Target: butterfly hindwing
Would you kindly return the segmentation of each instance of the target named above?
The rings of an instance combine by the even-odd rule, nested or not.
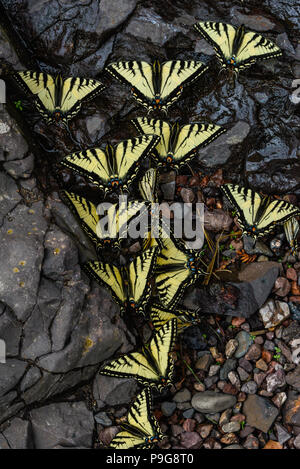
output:
[[[181,307],[176,308],[175,310],[171,310],[162,306],[158,304],[152,304],[150,311],[151,321],[155,329],[159,329],[167,322],[171,319],[176,319],[177,323],[178,333],[191,326],[200,322],[197,311],[191,311]]]
[[[160,390],[172,383],[172,378],[174,366],[174,362],[170,354],[174,345],[177,335],[177,323],[175,319],[171,319],[158,331],[154,335],[150,342],[144,348],[142,352],[133,352],[119,357],[109,363],[104,365],[100,370],[100,374],[117,377],[133,377],[145,386],[156,388]]]
[[[157,441],[161,440],[164,436],[157,421],[152,412],[152,396],[149,389],[144,389],[136,398],[128,412],[127,419],[127,424],[122,424],[122,431],[117,434],[111,442],[110,447],[117,449],[123,449],[138,448],[143,449],[152,448]]]

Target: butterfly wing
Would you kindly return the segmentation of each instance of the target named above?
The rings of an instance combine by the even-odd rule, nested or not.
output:
[[[298,222],[295,218],[291,218],[291,219],[284,223],[284,229],[287,240],[293,252],[297,250],[297,238],[299,231],[300,227]]]
[[[184,293],[185,289],[196,281],[199,277],[201,271],[192,267],[194,254],[188,252],[178,248],[173,238],[162,238],[163,248],[157,257],[156,278],[156,285],[160,301],[166,308],[172,309],[178,302]]]
[[[109,182],[111,177],[111,170],[106,153],[102,149],[96,148],[74,153],[67,156],[59,163],[72,170],[76,173],[87,178],[92,182],[104,190],[106,186]]]
[[[151,64],[143,61],[122,61],[110,64],[105,70],[121,82],[130,86],[134,97],[141,104],[147,107],[154,97],[155,93],[153,81],[153,69]]]
[[[270,40],[255,32],[246,32],[243,37],[243,39],[237,54],[236,59],[238,68],[241,69],[247,67],[256,62],[257,59],[268,59],[274,57],[281,56],[282,52],[278,46]]]
[[[152,135],[142,135],[122,142],[117,145],[115,149],[115,153],[117,172],[123,188],[126,190],[136,176],[139,169],[141,161],[151,152],[159,141],[159,137]]]
[[[186,163],[192,159],[195,155],[198,149],[205,147],[223,133],[226,129],[216,125],[210,124],[200,124],[194,123],[192,124],[184,125],[179,130],[174,149],[174,165],[178,168]]]
[[[234,26],[224,23],[208,21],[204,22],[195,23],[194,27],[196,31],[200,33],[214,48],[218,58],[223,67],[227,67],[227,61],[230,60],[233,54],[233,46],[236,34],[236,29]]]
[[[171,134],[171,127],[169,123],[165,121],[156,119],[150,119],[145,117],[141,117],[132,120],[132,122],[135,126],[139,132],[146,134],[154,134],[160,137],[160,140],[156,146],[155,153],[159,160],[164,160],[169,152],[169,145]]]
[[[173,102],[177,100],[182,92],[183,88],[197,79],[209,68],[201,62],[197,61],[176,60],[174,61],[169,61],[162,64],[161,69],[161,78],[160,97],[164,104],[161,108],[166,110]]]
[[[144,389],[136,398],[133,404],[128,411],[127,420],[128,424],[124,425],[124,429],[119,433],[116,436],[112,441],[110,446],[116,449],[143,448],[151,448],[155,442],[162,440],[163,436],[158,423],[152,413],[152,396],[149,389]]]
[[[105,287],[111,294],[115,301],[119,304],[121,309],[124,310],[124,305],[127,300],[127,296],[126,289],[123,282],[121,270],[112,264],[108,264],[102,263],[98,261],[90,261],[83,265],[83,269],[87,274],[91,278],[97,281],[100,285]]]
[[[270,232],[274,227],[274,225],[281,225],[283,224],[295,216],[300,216],[300,209],[297,207],[283,200],[274,200],[268,204],[264,212],[260,218],[258,222],[258,229],[261,234],[266,234]]]
[[[177,323],[178,333],[182,332],[185,329],[195,324],[199,323],[199,319],[197,315],[197,312],[193,311],[187,310],[181,307],[173,311],[158,304],[152,304],[150,311],[150,315],[152,323],[155,329],[159,329],[171,319],[176,319]]]
[[[150,202],[151,203],[156,203],[157,201],[157,181],[158,177],[157,170],[153,168],[150,168],[144,175],[139,183],[139,189],[143,199]]]
[[[144,251],[131,262],[129,266],[129,274],[130,294],[129,301],[132,301],[137,309],[138,310],[143,312],[145,304],[147,303],[150,297],[150,288],[148,282],[150,277],[153,273],[156,261],[158,251],[157,247],[152,247]]]
[[[68,120],[78,113],[81,107],[81,104],[83,100],[87,101],[93,98],[106,88],[100,81],[93,79],[89,79],[77,77],[70,77],[62,81],[62,86],[60,108],[64,116],[64,118]]]
[[[159,378],[155,369],[144,354],[137,352],[133,352],[121,356],[104,365],[99,372],[104,375],[116,377],[132,378],[133,377],[141,383],[146,386],[151,386],[155,385]]]
[[[255,224],[255,221],[262,202],[262,199],[260,195],[251,189],[240,186],[233,184],[226,184],[221,186],[221,190],[225,193],[226,196],[237,211],[237,217],[240,225],[244,233],[248,233],[251,231],[251,227]]]

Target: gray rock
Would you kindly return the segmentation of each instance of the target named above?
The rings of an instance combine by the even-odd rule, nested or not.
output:
[[[276,428],[278,442],[283,445],[286,442],[291,438],[291,434],[289,434],[285,428],[280,424],[279,423],[275,423],[275,430]]]
[[[94,425],[94,421],[92,412],[88,410],[83,402],[76,402],[72,403],[60,403],[52,404],[36,409],[30,410],[30,417],[32,425],[33,436],[36,449],[54,449],[58,447],[65,448],[91,448]]]
[[[34,158],[33,154],[29,154],[29,156],[21,160],[11,161],[6,162],[3,166],[9,175],[15,179],[24,178],[22,179],[27,179],[30,177],[34,167]]]
[[[300,391],[300,365],[298,365],[295,370],[288,373],[286,377],[286,382],[291,386],[297,390],[299,393]]]
[[[221,369],[220,374],[220,379],[223,380],[227,380],[229,372],[235,370],[237,364],[237,360],[232,358],[228,359],[227,359]]]
[[[255,394],[257,390],[257,384],[253,381],[249,381],[241,386],[241,391],[246,393],[247,394]]]
[[[247,399],[244,403],[243,408],[243,414],[246,416],[247,424],[264,432],[267,433],[269,429],[272,425],[279,413],[279,411],[267,398],[263,397],[253,394],[248,395]]]
[[[181,403],[190,401],[191,399],[191,393],[186,387],[178,392],[173,396],[173,401],[177,403]]]
[[[0,398],[5,395],[17,385],[23,375],[25,371],[27,366],[27,362],[14,359],[7,359],[5,363],[1,363],[0,370]],[[1,414],[0,416],[0,422],[1,420]]]
[[[21,133],[17,125],[14,120],[10,117],[5,108],[0,109],[0,135],[1,141],[0,160],[12,161],[13,160],[20,160],[27,154],[28,150],[28,145],[25,139]]]
[[[234,422],[234,421],[223,425],[222,427],[222,431],[225,433],[231,433],[238,432],[240,429],[240,424],[238,422]]]
[[[31,426],[29,421],[23,420],[19,418],[13,418],[8,428],[7,428],[2,432],[8,444],[10,449],[29,449],[34,448],[31,433]]]
[[[237,358],[242,358],[247,352],[252,343],[252,341],[251,337],[249,333],[245,331],[240,331],[236,336],[235,338],[238,342],[238,347],[234,355]]]
[[[2,225],[4,218],[10,211],[14,209],[16,205],[20,202],[21,198],[16,184],[11,177],[0,171],[0,225]]]
[[[264,324],[265,328],[269,328],[274,327],[289,317],[290,315],[289,307],[287,303],[279,301],[275,301],[271,299],[266,303],[259,309],[259,313]]]
[[[94,381],[93,386],[93,393],[94,397],[97,402],[98,408],[102,408],[106,405],[113,406],[123,404],[128,404],[136,394],[137,390],[137,382],[133,379],[129,379],[109,377],[103,375],[97,374]]]
[[[192,409],[188,409],[184,411],[182,415],[183,415],[183,418],[188,419],[192,419],[195,413],[195,410],[191,408]]]
[[[169,417],[173,414],[176,409],[176,403],[172,402],[164,401],[161,405],[161,409],[164,416]]]
[[[230,407],[234,406],[236,402],[236,398],[234,396],[227,394],[219,393],[212,391],[206,391],[194,394],[192,401],[192,407],[197,411],[201,413],[208,414],[222,411]]]
[[[13,356],[17,356],[19,351],[19,342],[21,337],[22,331],[22,325],[15,317],[12,311],[8,308],[6,308],[1,316],[0,325],[0,338],[5,341],[6,347],[6,356],[8,357]]]
[[[109,417],[106,412],[100,412],[96,414],[94,418],[97,423],[103,425],[104,427],[108,427],[112,425],[112,421]]]

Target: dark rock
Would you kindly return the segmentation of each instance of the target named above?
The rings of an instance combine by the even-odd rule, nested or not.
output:
[[[202,332],[198,326],[188,327],[183,333],[182,336],[183,340],[187,347],[196,350],[206,350],[207,348],[207,343],[203,338]]]
[[[23,420],[19,418],[13,418],[9,426],[3,431],[3,435],[8,443],[10,449],[30,449],[34,447],[34,445],[31,434],[31,426],[29,421]]]
[[[291,386],[297,390],[299,393],[300,391],[300,365],[298,365],[295,370],[288,373],[286,377],[286,382]]]
[[[283,444],[291,438],[291,436],[283,426],[278,423],[275,423],[275,428],[277,432],[277,438],[279,443],[282,444]]]
[[[237,360],[232,358],[228,359],[227,359],[221,369],[220,374],[220,379],[222,380],[226,380],[228,377],[229,372],[235,370],[237,364]]]
[[[96,422],[101,425],[105,426],[103,427],[108,427],[112,425],[112,421],[111,420],[108,416],[106,412],[98,412],[94,417]]]
[[[174,412],[176,408],[176,403],[172,402],[171,402],[166,401],[161,404],[161,408],[163,415],[167,416],[165,417],[170,417]]]
[[[92,443],[92,439],[94,427],[94,421],[92,412],[88,410],[83,402],[76,402],[72,403],[60,403],[52,404],[36,409],[31,410],[30,415],[32,426],[34,440],[36,449],[73,448],[90,448]]]
[[[97,402],[98,408],[102,408],[106,405],[116,405],[125,404],[129,403],[136,393],[137,389],[137,385],[135,379],[129,379],[109,377],[102,375],[98,374],[95,378],[93,385],[93,393],[94,397]]]
[[[300,395],[294,391],[290,391],[288,394],[288,398],[285,403],[283,410],[283,413],[284,423],[288,425],[292,425],[299,426],[300,428]]]
[[[247,352],[252,343],[252,340],[250,334],[245,331],[239,331],[235,338],[238,342],[238,344],[239,344],[234,356],[237,358],[240,358],[244,356]]]
[[[277,408],[266,398],[253,394],[247,396],[248,397],[243,406],[243,412],[247,419],[247,423],[251,426],[256,428],[266,433],[272,425],[277,416],[279,412]]]

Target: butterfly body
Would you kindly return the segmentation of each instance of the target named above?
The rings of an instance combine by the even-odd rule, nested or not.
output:
[[[14,77],[17,82],[25,91],[34,95],[36,108],[48,124],[61,122],[66,123],[80,111],[83,101],[90,100],[106,88],[100,81],[93,79],[88,79],[76,77],[63,78],[61,74],[54,76],[44,73],[28,71],[14,73]]]

